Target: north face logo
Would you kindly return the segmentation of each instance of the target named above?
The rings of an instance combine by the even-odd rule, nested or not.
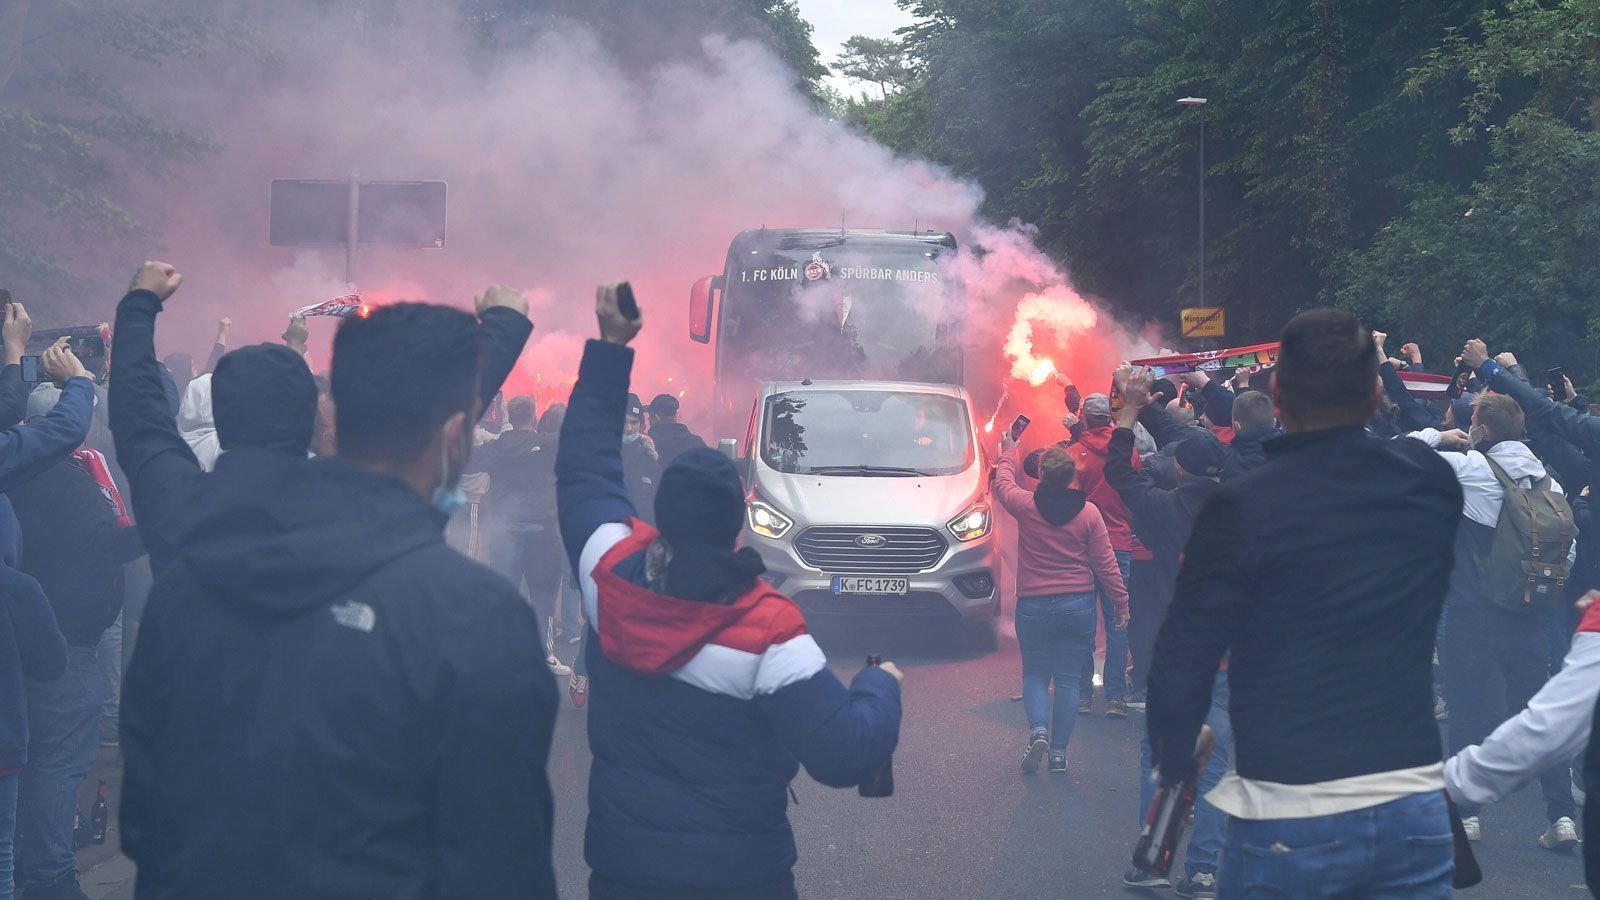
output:
[[[340,625],[366,633],[370,633],[374,629],[376,618],[374,609],[369,605],[353,601],[348,601],[330,608],[335,620]]]

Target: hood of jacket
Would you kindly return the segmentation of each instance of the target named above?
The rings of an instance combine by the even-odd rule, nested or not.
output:
[[[1108,445],[1115,430],[1111,425],[1099,428],[1090,428],[1085,430],[1075,443],[1089,452],[1103,459],[1108,455]]]
[[[376,570],[406,554],[442,540],[446,519],[399,479],[367,471],[338,458],[309,459],[291,452],[244,446],[221,456],[216,470],[195,489],[187,502],[158,527],[163,540],[171,545],[191,573],[218,601],[244,604],[280,612],[292,612],[332,600],[350,590]]]
[[[1059,527],[1069,524],[1081,513],[1087,502],[1085,492],[1075,489],[1041,485],[1034,493],[1034,503],[1042,518],[1050,525]]]
[[[214,420],[212,393],[212,375],[204,374],[191,380],[184,391],[176,423],[183,438],[195,454],[203,469],[210,471],[215,465],[221,449]]]
[[[1499,465],[1511,478],[1519,480],[1524,478],[1541,479],[1548,473],[1545,466],[1524,443],[1517,441],[1501,441],[1490,448],[1485,455]]]

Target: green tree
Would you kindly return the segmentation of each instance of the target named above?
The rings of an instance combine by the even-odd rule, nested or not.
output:
[[[1452,355],[1465,337],[1480,336],[1536,365],[1561,365],[1592,382],[1600,372],[1600,209],[1600,0],[1566,0],[1546,6],[1527,0],[1514,0],[1502,11],[1485,12],[1469,27],[1454,29],[1413,73],[1405,92],[1412,99],[1439,94],[1459,96],[1464,118],[1448,132],[1461,154],[1472,154],[1486,143],[1490,161],[1470,184],[1432,183],[1422,187],[1404,214],[1381,230],[1371,247],[1353,256],[1338,297],[1394,330],[1425,337],[1438,347],[1437,355]]]
[[[1379,227],[1404,210],[1409,187],[1431,178],[1466,184],[1480,171],[1487,154],[1453,152],[1444,132],[1457,115],[1448,97],[1402,100],[1401,86],[1451,26],[1469,22],[1487,3],[1472,0],[1357,0],[1284,3],[1279,0],[1015,0],[900,0],[918,21],[901,34],[912,65],[912,81],[880,108],[849,109],[851,119],[900,151],[923,154],[979,181],[987,191],[986,214],[1002,222],[1014,216],[1037,225],[1045,248],[1067,258],[1080,286],[1105,298],[1130,317],[1174,322],[1176,308],[1196,299],[1196,111],[1174,105],[1183,95],[1207,96],[1207,300],[1228,306],[1232,338],[1270,337],[1297,308],[1325,301],[1348,253],[1364,247]]]
[[[92,2],[77,0],[35,5],[24,0],[0,1],[0,122],[0,202],[0,268],[19,297],[60,297],[81,286],[80,270],[62,252],[79,241],[114,246],[149,236],[152,223],[141,221],[124,206],[130,174],[164,177],[181,163],[217,149],[215,143],[168,112],[141,103],[122,88],[129,68],[154,68],[194,58],[210,47],[223,44],[244,55],[257,50],[249,34],[208,13],[205,4],[183,2],[154,6],[133,2]]]
[[[708,34],[724,34],[734,38],[753,40],[766,45],[795,72],[797,88],[820,102],[822,80],[828,73],[812,40],[813,28],[801,15],[795,0],[673,0],[669,3],[656,0],[458,0],[461,12],[484,46],[507,49],[526,46],[535,36],[562,22],[574,22],[591,30],[626,66],[641,73],[667,60],[684,58],[700,51],[701,41]]]
[[[856,34],[845,42],[834,70],[844,77],[857,81],[876,85],[880,92],[880,99],[886,100],[891,92],[905,89],[910,79],[910,68],[906,61],[906,47],[895,39],[880,39]]]

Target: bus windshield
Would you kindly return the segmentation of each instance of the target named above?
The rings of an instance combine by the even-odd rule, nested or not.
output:
[[[958,398],[936,394],[873,390],[819,390],[778,393],[767,400],[761,444],[762,458],[769,466],[786,473],[838,476],[873,477],[952,475],[966,470],[974,460],[972,432],[965,404]]]
[[[947,329],[941,275],[925,244],[902,247],[856,249],[846,246],[751,253],[727,274],[721,333],[721,368],[728,375],[756,380],[843,379],[877,378],[941,382],[960,381],[941,342]]]

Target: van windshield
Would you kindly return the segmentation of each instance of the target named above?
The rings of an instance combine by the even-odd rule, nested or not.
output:
[[[973,437],[965,403],[957,398],[929,393],[858,390],[810,390],[776,394],[767,400],[763,418],[762,459],[773,468],[786,473],[838,476],[876,477],[952,475],[966,470],[974,460]]]

